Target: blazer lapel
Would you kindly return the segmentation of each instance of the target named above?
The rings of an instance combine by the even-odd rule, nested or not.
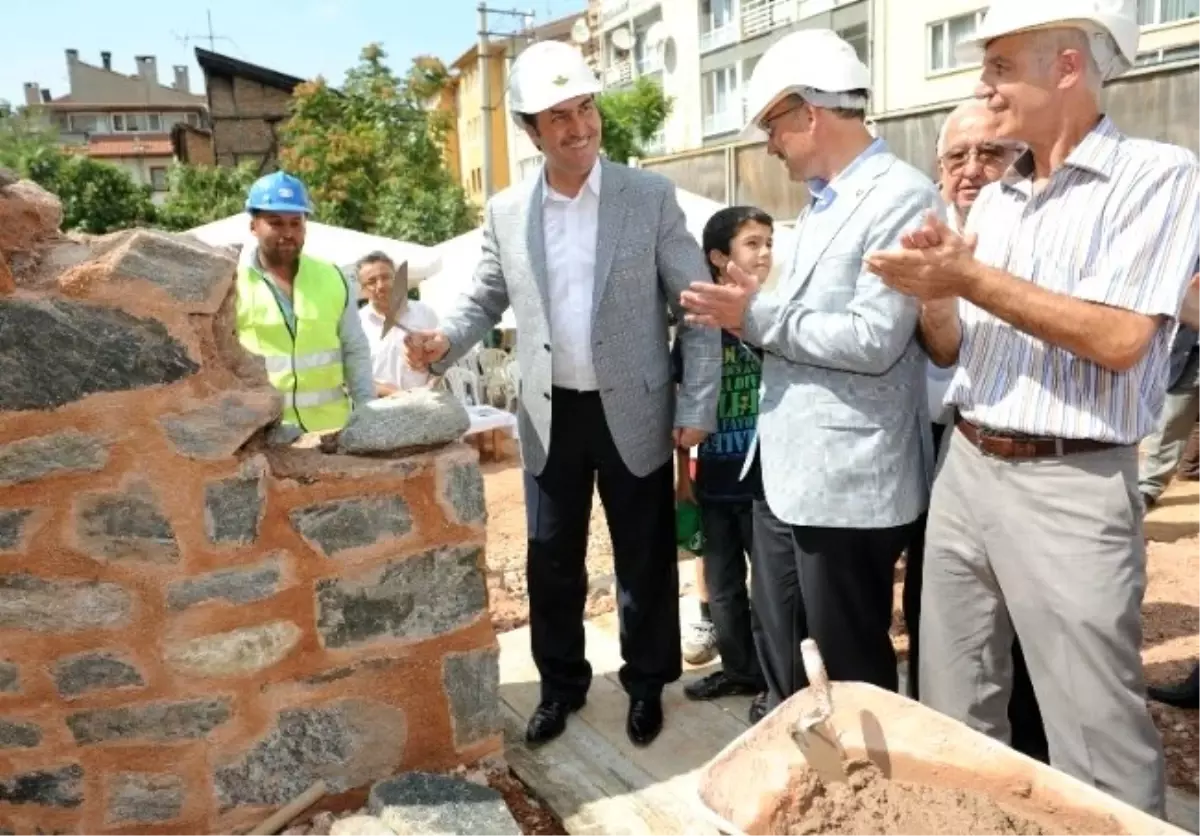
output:
[[[888,170],[896,159],[890,152],[881,152],[863,161],[846,181],[835,183],[837,195],[832,204],[818,212],[808,211],[802,225],[797,226],[798,246],[794,266],[785,291],[789,298],[795,298],[807,284],[817,264],[837,234],[848,221],[874,186],[879,176]]]
[[[616,248],[622,234],[628,203],[620,197],[626,186],[626,180],[622,166],[601,162],[601,184],[599,200],[594,282],[593,289],[592,314],[594,318],[599,307],[610,271]]]
[[[543,311],[549,312],[548,270],[546,258],[544,228],[543,190],[544,175],[540,173],[533,178],[534,184],[530,192],[526,215],[526,242],[529,261],[543,304]]]

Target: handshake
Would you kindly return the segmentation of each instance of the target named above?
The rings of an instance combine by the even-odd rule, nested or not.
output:
[[[448,353],[450,346],[448,339],[442,331],[408,331],[404,338],[405,355],[408,366],[415,371],[427,371],[430,365],[439,361]]]

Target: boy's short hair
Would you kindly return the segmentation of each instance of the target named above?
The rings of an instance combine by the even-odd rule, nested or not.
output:
[[[746,223],[755,222],[773,229],[773,217],[757,207],[741,205],[722,208],[712,215],[706,224],[702,236],[702,245],[706,262],[714,279],[718,276],[718,270],[709,258],[709,252],[716,250],[726,255],[730,254],[733,240]]]

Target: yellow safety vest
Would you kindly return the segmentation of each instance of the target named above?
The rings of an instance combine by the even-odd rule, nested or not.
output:
[[[346,390],[339,325],[348,301],[347,286],[337,266],[301,254],[299,267],[293,285],[292,303],[295,317],[295,333],[291,330],[267,278],[255,267],[244,263],[238,268],[236,320],[239,340],[246,350],[263,358],[270,381],[284,397],[282,421],[312,433],[341,429],[350,415],[351,403]]]

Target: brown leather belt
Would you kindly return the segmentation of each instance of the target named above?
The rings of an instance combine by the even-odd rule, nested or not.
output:
[[[985,454],[1006,459],[1026,459],[1056,457],[1110,449],[1124,445],[1085,439],[1066,439],[1024,436],[993,431],[974,424],[957,415],[956,426],[959,431],[972,445]]]

